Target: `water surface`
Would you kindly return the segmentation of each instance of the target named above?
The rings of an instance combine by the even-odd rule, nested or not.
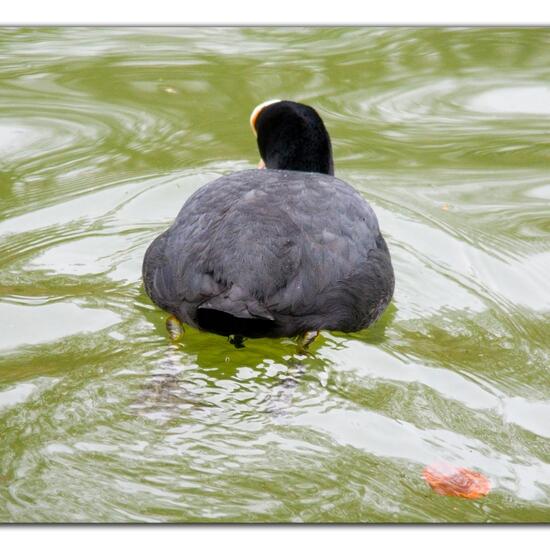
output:
[[[550,267],[550,29],[464,28],[2,28],[0,36],[0,522],[191,522],[471,522],[550,521],[550,292],[548,282]],[[222,338],[189,329],[180,345],[170,344],[164,329],[164,315],[145,296],[139,275],[145,247],[168,226],[189,194],[218,176],[257,165],[258,156],[247,118],[255,105],[273,96],[303,101],[317,107],[332,135],[337,176],[353,184],[374,207],[392,254],[397,280],[394,301],[377,325],[359,334],[322,333],[309,357],[296,356],[292,340],[256,340],[237,351]],[[476,469],[490,478],[493,490],[483,501],[463,501],[433,494],[420,476],[423,466],[442,461]]]

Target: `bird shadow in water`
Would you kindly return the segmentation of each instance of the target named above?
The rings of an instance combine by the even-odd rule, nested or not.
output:
[[[275,417],[287,416],[302,383],[322,384],[321,379],[334,362],[322,354],[323,347],[328,345],[335,349],[349,340],[358,340],[371,345],[378,345],[387,339],[386,332],[396,315],[397,308],[392,304],[374,326],[357,333],[333,333],[321,332],[305,354],[299,354],[295,339],[249,339],[231,343],[228,338],[186,327],[182,339],[178,343],[171,342],[164,326],[165,316],[155,311],[145,311],[145,315],[155,326],[159,334],[166,334],[166,345],[162,344],[158,351],[162,355],[155,360],[157,369],[145,385],[144,392],[151,408],[156,403],[163,408],[170,407],[172,403],[184,404],[212,412],[212,405],[209,395],[222,380],[237,381],[236,392],[253,387],[259,394],[255,403],[262,411]],[[199,370],[202,386],[192,384],[189,378],[196,375]],[[243,369],[249,372],[250,384],[239,376]],[[276,365],[275,374],[269,374],[269,365]]]

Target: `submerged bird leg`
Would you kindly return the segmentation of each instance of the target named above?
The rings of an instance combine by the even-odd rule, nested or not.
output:
[[[297,350],[299,354],[304,354],[308,352],[308,348],[311,343],[316,339],[319,334],[319,330],[315,331],[308,331],[298,336],[297,341]]]
[[[182,323],[174,315],[170,315],[166,320],[166,328],[170,337],[170,339],[174,342],[178,341],[184,334],[184,329]]]
[[[298,358],[292,355],[288,360],[287,364],[288,366],[287,371],[276,384],[273,389],[268,395],[267,400],[268,404],[267,408],[267,412],[277,417],[289,414],[288,410],[291,406],[301,380],[306,371],[306,367],[309,360],[308,358],[304,364],[304,357]],[[300,355],[306,355],[304,352]]]
[[[239,335],[232,335],[230,336],[229,337],[229,342],[235,346],[235,348],[240,349],[244,348],[244,342],[245,338],[243,336]]]

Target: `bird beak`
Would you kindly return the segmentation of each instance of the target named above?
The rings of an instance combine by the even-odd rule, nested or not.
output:
[[[260,159],[260,160],[257,167],[259,169],[265,169],[265,163],[263,159]]]
[[[262,103],[255,107],[250,117],[250,125],[255,136],[257,136],[256,125],[256,121],[261,111],[267,106],[282,101],[279,99],[272,99],[274,100],[269,100]]]

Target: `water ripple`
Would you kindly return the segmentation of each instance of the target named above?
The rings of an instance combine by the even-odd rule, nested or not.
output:
[[[550,35],[547,29],[449,28],[169,28],[0,28],[0,320],[0,429],[4,437],[0,461],[0,521],[122,522],[159,521],[427,522],[548,521],[550,469],[548,362],[549,293],[548,146]],[[147,244],[171,222],[185,200],[199,187],[223,174],[257,165],[258,155],[247,121],[253,105],[273,96],[312,102],[322,115],[333,138],[336,174],[356,187],[373,205],[391,250],[397,280],[394,301],[380,321],[368,331],[350,335],[321,333],[310,356],[296,355],[293,341],[247,341],[244,349],[234,349],[224,338],[188,329],[179,345],[167,340],[163,314],[149,302],[141,287],[141,261]],[[439,459],[478,469],[490,478],[494,490],[480,503],[449,501],[430,493],[421,477],[422,467]]]

